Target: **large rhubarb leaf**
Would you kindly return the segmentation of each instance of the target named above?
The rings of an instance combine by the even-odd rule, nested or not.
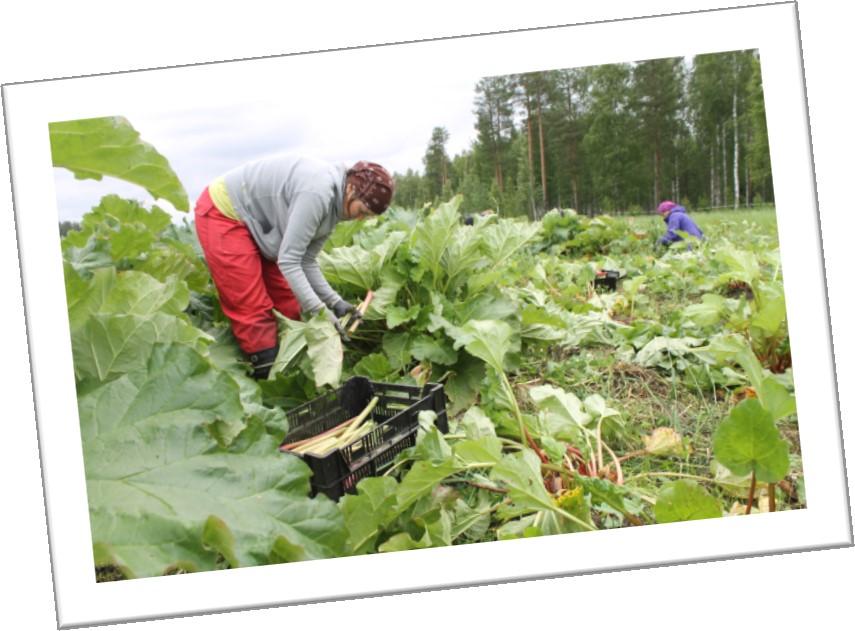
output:
[[[455,347],[463,345],[468,353],[481,359],[498,373],[502,374],[505,356],[511,348],[512,329],[508,324],[502,321],[490,320],[469,320],[461,329],[461,334],[457,335]]]
[[[420,275],[429,272],[434,289],[438,286],[443,271],[443,263],[446,252],[452,242],[455,231],[459,229],[459,214],[458,209],[462,200],[461,196],[457,196],[450,201],[439,205],[428,217],[418,224],[411,234],[410,239],[410,250],[419,266],[418,271]]]
[[[252,565],[292,559],[333,557],[343,554],[345,538],[343,519],[335,505],[325,497],[307,498],[310,471],[299,459],[278,453],[274,439],[256,427],[245,429],[255,440],[239,438],[231,449],[221,448],[213,428],[218,421],[240,419],[243,415],[238,386],[227,373],[213,369],[207,361],[188,346],[155,346],[144,371],[121,377],[79,398],[92,535],[97,563],[118,566],[128,577],[155,576],[177,567],[192,570],[207,570],[225,565]]]
[[[49,125],[52,156],[54,166],[68,168],[79,179],[91,179],[100,180],[106,174],[144,187],[155,199],[160,198],[170,201],[178,210],[186,211],[190,208],[187,195],[183,186],[165,158],[150,145],[140,139],[139,134],[124,117],[105,117],[52,123]]]
[[[444,260],[444,265],[447,277],[446,285],[447,291],[451,291],[475,271],[487,264],[487,259],[482,255],[480,246],[481,240],[479,232],[475,227],[467,226],[459,229],[452,234]]]
[[[179,342],[200,347],[209,339],[204,333],[181,318],[162,313],[147,317],[132,315],[98,314],[89,318],[86,323],[72,334],[72,348],[76,375],[79,380],[96,379],[101,382],[108,381],[125,373],[139,369],[144,364],[145,358],[155,344]]]
[[[508,497],[512,504],[510,510],[521,514],[534,513],[542,513],[540,520],[548,516],[553,527],[548,530],[549,535],[559,532],[571,532],[581,528],[585,530],[594,530],[593,526],[580,517],[563,509],[545,488],[541,473],[540,460],[533,451],[526,449],[518,453],[505,455],[500,462],[493,467],[491,477],[505,485],[508,491]]]
[[[527,222],[515,221],[503,221],[486,226],[482,232],[486,251],[494,267],[499,267],[510,260],[529,242],[537,235],[540,229],[539,225]]]
[[[369,250],[359,246],[339,247],[329,252],[322,252],[319,257],[319,261],[325,276],[330,282],[338,284],[346,283],[366,291],[377,289],[383,267],[389,258],[394,255],[398,246],[407,235],[403,232],[397,231],[388,234],[382,242]]]
[[[310,318],[308,322],[287,319],[276,312],[282,331],[280,335],[280,350],[271,370],[270,378],[274,378],[276,374],[285,371],[302,357],[304,352],[310,361],[306,364],[309,377],[314,379],[316,387],[320,388],[324,385],[338,386],[341,380],[343,353],[341,337],[326,315],[319,314]]]

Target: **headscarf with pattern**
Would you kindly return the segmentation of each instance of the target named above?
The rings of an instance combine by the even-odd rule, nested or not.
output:
[[[352,178],[354,185],[354,197],[364,203],[373,214],[382,214],[388,207],[394,192],[394,183],[392,177],[386,169],[377,163],[365,161],[359,161],[347,171],[348,178]]]

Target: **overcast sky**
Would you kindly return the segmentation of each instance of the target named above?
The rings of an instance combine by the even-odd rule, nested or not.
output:
[[[184,185],[190,199],[191,209],[198,195],[213,178],[246,161],[279,152],[295,153],[348,164],[364,159],[381,163],[391,171],[402,173],[409,169],[423,171],[422,159],[434,127],[443,126],[450,132],[447,150],[451,157],[470,147],[475,135],[474,96],[478,76],[449,77],[429,91],[416,77],[394,79],[387,93],[376,99],[351,91],[343,95],[335,82],[314,82],[306,98],[294,95],[299,89],[272,91],[246,100],[218,105],[199,99],[198,104],[185,101],[176,109],[155,108],[150,100],[138,110],[128,109],[114,114],[126,117],[145,140],[165,156]],[[115,193],[150,205],[153,201],[144,189],[106,176],[102,181],[76,180],[67,169],[54,169],[60,220],[77,220],[106,194]],[[188,216],[174,211],[168,202],[160,199],[157,204],[177,217]]]

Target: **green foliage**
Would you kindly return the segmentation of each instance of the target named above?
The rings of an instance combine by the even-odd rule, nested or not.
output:
[[[721,424],[716,432],[713,444],[716,459],[736,475],[745,475],[753,471],[758,481],[772,483],[777,482],[784,477],[789,469],[788,447],[786,442],[781,438],[770,413],[756,400],[746,399],[732,410],[728,419]]]
[[[722,510],[717,501],[695,482],[684,480],[678,480],[666,484],[660,491],[655,506],[655,514],[657,522],[664,523],[722,517]]]
[[[93,544],[110,553],[111,564],[127,568],[130,577],[161,575],[174,563],[189,564],[197,570],[214,569],[221,554],[232,567],[270,562],[274,542],[281,537],[302,548],[309,559],[341,555],[343,548],[343,524],[337,509],[328,501],[307,499],[309,470],[293,457],[275,457],[277,444],[271,437],[261,438],[249,449],[223,448],[224,439],[237,436],[238,428],[223,428],[219,425],[237,422],[243,415],[237,383],[225,373],[215,370],[198,354],[184,345],[155,346],[145,367],[87,392],[79,401]],[[246,425],[260,422],[251,416]]]
[[[54,166],[67,168],[79,179],[101,179],[105,174],[142,186],[156,199],[161,198],[170,201],[176,209],[185,211],[189,209],[188,199],[183,186],[172,170],[167,160],[150,145],[141,140],[138,133],[124,117],[106,117],[53,123],[49,124],[52,157]]]
[[[772,238],[729,223],[704,226],[710,238],[691,251],[672,250],[654,259],[649,250],[659,224],[554,211],[533,222],[489,215],[463,226],[461,197],[417,210],[396,208],[369,222],[340,224],[320,260],[326,277],[355,303],[369,289],[376,294],[362,324],[345,347],[325,313],[299,322],[280,318],[280,350],[268,381],[252,381],[228,332],[191,227],[171,225],[165,212],[108,195],[63,240],[64,266],[95,562],[130,577],[376,553],[720,516],[723,495],[743,496],[745,474],[773,483],[800,466],[774,426],[795,421],[792,379],[772,353],[788,342],[780,269]],[[438,432],[435,412],[421,412],[418,440],[376,477],[366,478],[337,503],[308,496],[310,471],[299,459],[276,449],[289,428],[284,411],[356,375],[393,383],[444,382],[450,433]],[[640,377],[646,389],[697,390],[699,401],[713,400],[693,435],[681,436],[680,416],[662,406],[656,445],[633,414],[634,399],[609,395],[612,382]],[[532,175],[524,151],[527,139],[485,115],[510,83],[486,80],[479,85],[485,108],[479,115],[479,136],[520,152],[515,166],[495,154],[488,170],[524,182]],[[596,109],[618,94],[626,67],[589,75],[585,72],[526,79],[533,125],[550,89],[591,83]],[[667,481],[677,467],[706,466],[703,447],[711,433],[718,470],[701,484]],[[592,281],[600,268],[621,270],[627,275],[616,292],[598,293]],[[471,173],[485,165],[451,163],[449,182]],[[570,101],[565,115],[580,125],[583,117]],[[731,295],[733,282],[744,283],[752,294]],[[520,193],[490,188],[493,201]],[[543,193],[542,183],[529,182],[526,196]],[[735,393],[749,397],[726,414]]]

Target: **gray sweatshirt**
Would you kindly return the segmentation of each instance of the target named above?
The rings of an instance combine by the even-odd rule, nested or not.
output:
[[[276,261],[304,312],[314,313],[325,304],[330,308],[341,299],[324,278],[317,261],[317,256],[338,222],[343,219],[343,197],[347,166],[330,164],[316,159],[287,155],[276,155],[247,163],[228,172],[224,176],[227,191],[235,210],[247,226],[264,257]]]

